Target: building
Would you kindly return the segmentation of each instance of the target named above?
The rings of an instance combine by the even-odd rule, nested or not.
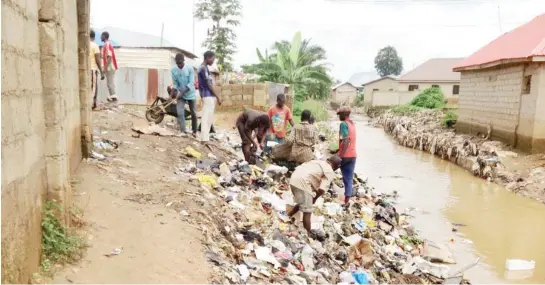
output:
[[[377,79],[381,77],[374,71],[370,71],[372,72],[359,72],[354,74],[349,78],[347,82],[348,82],[358,89],[360,91],[364,90],[363,89],[363,84],[364,84],[370,81]]]
[[[393,92],[397,90],[398,86],[397,78],[392,76],[386,76],[363,84],[364,90],[363,89],[364,99],[364,107],[371,107],[373,100],[373,94],[386,91],[387,92]]]
[[[460,81],[460,72],[453,72],[453,67],[461,62],[463,58],[436,58],[434,59],[430,59],[402,76],[398,79],[398,91],[420,91],[432,87],[439,87],[447,98],[450,98],[459,95]]]
[[[174,57],[178,53],[184,54],[186,64],[193,66],[196,71],[200,63],[197,59],[197,56],[192,53],[174,46],[167,41],[157,36],[142,33],[109,27],[95,31],[97,43],[101,45],[100,34],[104,31],[108,31],[111,40],[116,44],[114,46],[118,67],[115,78],[116,93],[120,104],[130,104],[147,105],[152,103],[159,94],[166,95],[166,89],[172,82],[170,71],[175,65]],[[106,80],[99,81],[97,93],[97,97],[99,101],[104,101],[108,95]],[[168,46],[161,46],[161,44],[168,44]]]
[[[89,100],[89,22],[90,4],[88,0],[59,0],[45,1],[31,0],[25,1],[3,0],[1,4],[2,16],[2,82],[2,111],[2,143],[1,158],[2,179],[1,214],[2,284],[29,283],[33,273],[39,272],[42,248],[42,232],[41,227],[43,208],[46,200],[55,200],[65,211],[58,214],[60,218],[67,222],[72,203],[71,175],[75,172],[83,158],[88,156],[92,145],[91,106]]]
[[[115,77],[115,85],[118,98],[120,104],[130,104],[147,105],[152,103],[159,94],[166,95],[166,88],[172,83],[171,70],[175,65],[174,57],[178,53],[183,53],[185,56],[185,64],[193,66],[196,72],[197,65],[196,56],[191,53],[176,47],[128,47],[120,46],[114,48],[117,60],[118,68]],[[97,94],[98,99],[103,101],[108,97],[107,80],[99,80]]]
[[[461,82],[459,104],[459,116],[456,129],[463,132],[486,134],[490,128],[492,139],[498,139],[524,150],[528,150],[532,152],[545,152],[545,14],[535,18],[531,21],[509,32],[504,34],[459,63],[453,70],[461,73]]]
[[[355,102],[358,92],[357,88],[352,84],[349,82],[344,82],[332,87],[331,92],[331,100],[332,102],[340,105],[345,104],[351,104]]]

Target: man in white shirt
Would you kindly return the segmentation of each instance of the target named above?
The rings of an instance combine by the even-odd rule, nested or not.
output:
[[[311,217],[313,210],[313,205],[317,199],[327,191],[332,181],[335,177],[335,171],[340,167],[341,161],[340,157],[335,155],[330,157],[327,161],[317,160],[313,160],[300,165],[294,171],[290,179],[290,187],[293,194],[296,206],[287,213],[291,217],[299,211],[303,211],[303,224],[308,233],[310,233],[311,227]]]

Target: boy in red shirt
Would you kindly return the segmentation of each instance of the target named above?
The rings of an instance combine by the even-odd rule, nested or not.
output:
[[[294,124],[292,117],[291,111],[285,104],[286,98],[284,94],[277,94],[277,103],[271,107],[267,113],[270,119],[270,134],[275,142],[280,143],[284,142],[286,135],[287,129],[287,125],[288,121],[293,128]]]

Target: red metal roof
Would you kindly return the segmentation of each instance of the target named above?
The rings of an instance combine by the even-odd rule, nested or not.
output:
[[[526,59],[536,56],[545,56],[545,14],[542,14],[529,22],[513,30],[502,35],[470,56],[466,58],[458,65],[454,69],[456,70],[479,65],[492,63],[503,60]]]

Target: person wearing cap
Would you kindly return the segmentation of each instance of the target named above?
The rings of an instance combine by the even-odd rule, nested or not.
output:
[[[356,131],[354,122],[349,117],[352,110],[347,106],[343,106],[336,111],[341,121],[339,135],[339,150],[338,154],[342,161],[340,167],[343,179],[343,182],[345,190],[345,204],[347,204],[352,195],[354,172],[356,161]]]
[[[290,177],[290,187],[293,194],[296,206],[287,213],[290,217],[294,216],[297,212],[302,211],[303,213],[303,225],[309,234],[311,230],[311,217],[313,210],[313,205],[319,197],[323,195],[328,189],[335,176],[335,172],[339,167],[341,163],[341,158],[335,155],[327,159],[327,161],[319,160],[312,160],[297,167]]]

